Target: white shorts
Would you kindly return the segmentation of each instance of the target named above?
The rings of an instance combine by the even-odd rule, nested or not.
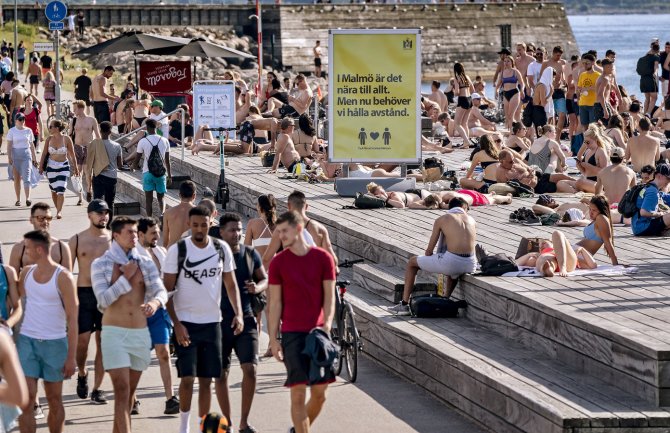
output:
[[[121,368],[129,368],[136,371],[144,371],[149,367],[151,360],[151,339],[148,327],[132,329],[105,325],[101,332],[101,349],[103,361],[103,366],[105,371]]]
[[[417,262],[420,269],[431,273],[442,274],[455,278],[467,273],[472,273],[476,271],[477,261],[475,255],[465,257],[457,255],[447,251],[441,254],[436,254],[429,256],[417,256]]]

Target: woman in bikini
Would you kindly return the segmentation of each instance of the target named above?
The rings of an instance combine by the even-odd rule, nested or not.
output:
[[[531,146],[530,139],[526,138],[527,132],[527,128],[520,122],[513,122],[512,125],[511,134],[509,135],[505,144],[506,147],[515,151],[523,158],[527,159],[527,153]]]
[[[257,200],[257,209],[258,217],[250,220],[247,225],[244,242],[244,245],[252,246],[262,257],[271,241],[273,231],[274,231],[277,218],[276,205],[275,197],[271,194],[266,195],[260,195]],[[257,316],[258,331],[261,332],[262,322],[262,311]],[[264,357],[272,356],[269,346]]]
[[[521,102],[520,95],[524,93],[524,89],[523,78],[519,70],[515,68],[514,58],[506,57],[503,63],[503,69],[500,75],[499,81],[496,85],[496,93],[498,88],[502,87],[503,93],[503,103],[506,125],[510,130],[512,127],[512,122],[518,122],[520,119],[520,114],[518,108]]]
[[[456,191],[441,191],[431,193],[423,199],[416,202],[411,203],[408,207],[412,209],[448,209],[449,202],[454,198],[458,197],[466,201],[470,207],[484,206],[498,204],[512,204],[512,194],[502,195],[493,193],[489,194],[483,194],[473,190],[461,189]]]
[[[607,138],[603,136],[599,127],[592,123],[584,133],[584,142],[577,155],[577,167],[582,175],[575,183],[574,186],[577,190],[589,193],[595,193],[595,187],[597,180],[598,173],[609,164],[608,152],[606,150],[606,142]]]
[[[386,192],[383,187],[373,182],[372,182],[367,185],[368,192],[376,197],[382,198],[386,200],[386,206],[390,208],[397,208],[402,209],[407,208],[411,208],[413,204],[419,202],[427,197],[431,193],[425,190],[409,190],[405,192],[398,192],[394,191],[390,192]]]
[[[625,123],[623,117],[618,114],[611,116],[608,123],[607,128],[604,132],[604,135],[611,139],[615,146],[621,148],[625,150],[626,149],[629,137],[624,128]],[[670,129],[670,122],[668,126]]]
[[[455,62],[454,67],[454,92],[458,97],[454,120],[455,122],[455,131],[463,140],[463,148],[470,148],[468,123],[472,103],[471,94],[474,93],[474,87],[472,82],[465,72],[462,63]]]
[[[562,150],[557,140],[555,127],[552,125],[546,125],[540,128],[541,136],[536,139],[530,148],[528,155],[528,164],[532,166],[536,166],[544,173],[565,172],[567,168],[565,155]]]
[[[149,94],[145,93],[141,95],[141,99],[136,102],[134,108],[133,116],[138,125],[142,125],[144,121],[148,116],[151,102],[151,97]]]
[[[487,192],[489,186],[497,183],[496,176],[496,172],[499,161],[499,153],[502,140],[498,138],[493,139],[491,135],[486,135],[480,138],[480,144],[481,150],[473,155],[472,161],[465,177],[460,180],[461,186],[466,189],[476,190],[482,192]],[[479,166],[483,169],[483,179],[478,179],[474,178],[474,169]],[[496,143],[497,139],[501,143]]]
[[[48,152],[43,152],[39,166],[40,174],[44,174],[42,169],[46,161],[46,174],[48,179],[53,201],[57,211],[56,218],[61,219],[67,180],[72,175],[79,176],[79,169],[76,162],[73,143],[70,137],[62,134],[65,128],[64,122],[57,120],[53,120],[49,126],[49,131],[50,135],[46,140],[44,146]]]
[[[302,158],[307,158],[312,159],[314,154],[319,152],[319,144],[316,135],[316,131],[313,126],[311,119],[307,113],[303,113],[298,119],[298,128],[294,128],[294,131],[290,134],[296,150]]]
[[[665,98],[663,108],[662,110],[658,110],[655,118],[658,119],[657,127],[662,131],[666,139],[670,140],[670,96]]]
[[[517,265],[535,267],[544,277],[552,277],[557,274],[563,277],[567,277],[569,272],[573,272],[577,269],[595,269],[597,266],[590,252],[585,248],[578,245],[572,246],[567,240],[564,234],[559,231],[552,232],[552,241],[544,241],[540,247],[540,251],[535,253],[529,253],[516,260]]]

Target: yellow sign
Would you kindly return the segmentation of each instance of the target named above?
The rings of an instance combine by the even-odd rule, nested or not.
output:
[[[335,162],[418,162],[421,158],[419,100],[420,94],[421,36],[419,30],[331,30],[329,41],[329,160]]]

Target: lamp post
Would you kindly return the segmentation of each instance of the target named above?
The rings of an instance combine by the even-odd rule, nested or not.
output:
[[[251,19],[257,19],[257,33],[258,55],[258,80],[256,92],[258,98],[260,94],[262,88],[263,70],[262,42],[262,26],[261,5],[260,0],[256,0],[256,14],[249,17]]]
[[[14,0],[14,42],[13,61],[13,65],[12,70],[17,71],[17,80],[18,78],[17,60],[18,32],[18,9],[17,4],[18,0]]]

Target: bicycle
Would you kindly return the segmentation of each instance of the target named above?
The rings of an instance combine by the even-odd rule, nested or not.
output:
[[[331,339],[340,346],[340,351],[339,356],[335,361],[334,367],[336,375],[340,375],[344,364],[346,363],[347,374],[351,383],[355,382],[357,378],[358,353],[363,350],[363,345],[355,321],[355,314],[351,305],[345,298],[347,287],[351,282],[347,280],[337,280],[335,285],[337,286],[335,319],[336,325],[331,331]],[[346,260],[338,265],[341,268],[350,268],[355,264],[363,262],[363,258],[356,260]]]
[[[68,100],[63,100],[65,101],[61,101],[60,108],[60,120],[64,123],[66,132],[68,130],[73,118],[75,117],[71,109],[71,105],[72,101]],[[51,114],[47,119],[46,126],[50,125],[52,121],[57,119],[55,114]]]

